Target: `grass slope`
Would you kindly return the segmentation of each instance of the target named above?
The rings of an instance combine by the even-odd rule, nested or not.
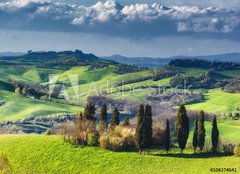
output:
[[[219,89],[211,89],[213,90],[209,90],[207,94],[206,92],[204,95],[204,101],[199,103],[189,105],[185,106],[188,108],[186,109],[197,110],[203,110],[207,112],[223,113],[230,112],[234,112],[232,113],[238,112],[236,108],[240,106],[240,94],[236,94],[228,93],[224,92]]]
[[[228,124],[223,122],[219,122],[218,125],[218,127],[220,135],[220,139],[222,143],[227,144],[231,143],[232,144],[239,144],[240,142],[240,135],[239,137],[240,131],[240,126],[236,125]],[[212,127],[212,123],[208,121],[205,121],[206,137],[206,142],[208,142],[211,146],[211,137]],[[189,140],[188,138],[189,143],[192,143],[193,131],[191,131],[190,133]]]
[[[56,113],[58,113],[79,112],[83,108],[62,104],[54,103],[28,98],[21,95],[18,95],[14,93],[8,91],[0,90],[0,99],[6,101],[6,104],[0,107],[0,121],[11,120],[25,118],[35,116],[42,116],[51,114]]]
[[[34,66],[26,65],[18,65],[14,66],[4,65],[0,65],[0,80],[7,81],[12,80],[16,80],[21,81],[28,84],[35,83],[33,84],[47,82],[48,80],[48,75],[51,74],[61,74],[65,71],[61,70],[44,68],[38,68]]]
[[[57,173],[62,174],[69,173],[73,174],[78,173],[136,173],[142,174],[149,173],[155,174],[162,173],[178,173],[183,174],[187,173],[202,174],[211,173],[209,168],[220,167],[236,167],[238,172],[240,169],[238,158],[229,156],[225,157],[211,157],[206,154],[194,156],[192,154],[192,150],[185,150],[184,154],[179,154],[179,149],[170,151],[170,155],[166,155],[165,151],[153,150],[146,156],[140,156],[135,152],[113,152],[100,149],[96,147],[76,147],[64,142],[60,137],[52,136],[43,136],[29,135],[27,136],[0,136],[0,148],[3,153],[6,154],[13,172],[11,172],[16,174],[23,173],[35,174],[33,173],[44,174],[46,173],[53,174]]]

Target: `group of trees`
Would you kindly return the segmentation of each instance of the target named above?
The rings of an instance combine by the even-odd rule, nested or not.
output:
[[[179,74],[173,77],[175,78],[171,79],[170,84],[175,87],[183,88],[187,86],[185,85],[191,85],[191,89],[202,88],[213,88],[217,87],[214,85],[217,83],[216,79],[212,78],[210,74],[211,74],[210,72],[207,72],[196,75],[185,75]]]
[[[233,93],[240,93],[240,78],[236,78],[238,79],[229,80],[231,81],[225,85],[223,90],[226,92]]]
[[[140,105],[138,109],[137,116],[136,136],[136,143],[140,153],[142,149],[150,147],[152,142],[152,129],[150,128],[152,124],[151,106],[147,105],[144,111],[144,105]],[[180,105],[179,109],[177,113],[175,125],[175,129],[176,139],[180,149],[181,149],[181,153],[182,153],[186,146],[189,135],[189,118],[188,118],[186,109],[184,105]],[[202,153],[204,147],[205,141],[206,131],[204,125],[204,111],[200,111],[199,115],[197,115],[194,123],[194,127],[192,145],[194,149],[194,153],[196,153],[196,150],[198,146],[201,153]],[[211,134],[212,142],[212,148],[213,152],[216,152],[218,147],[219,141],[219,132],[217,126],[217,124],[216,115],[213,120],[212,127],[212,136]],[[171,146],[171,137],[169,121],[168,118],[166,122],[165,137],[165,143],[164,141],[166,151],[168,152]]]
[[[196,153],[196,150],[198,146],[200,150],[200,152],[202,152],[204,145],[205,141],[206,131],[204,127],[204,112],[202,111],[201,110],[199,116],[197,115],[195,119],[194,126],[193,139],[192,144],[194,149],[194,153]],[[214,116],[212,124],[212,132],[211,136],[212,144],[212,151],[215,152],[216,152],[218,147],[219,141],[219,131],[217,125],[217,121],[216,116]]]
[[[151,146],[153,142],[152,135],[152,109],[150,105],[146,105],[144,108],[144,105],[140,104],[137,113],[137,122],[135,134],[136,144],[139,150],[139,153],[141,153],[142,149],[147,148]]]
[[[194,126],[193,138],[192,143],[194,149],[194,153],[196,153],[196,150],[198,146],[201,152],[202,152],[204,145],[205,141],[205,137],[206,133],[205,135],[204,120],[204,112],[202,111],[200,111],[200,115],[199,116],[197,115],[195,119]]]
[[[140,67],[133,65],[120,64],[119,63],[117,67],[114,71],[114,73],[119,74],[123,74],[137,72],[142,71],[148,69],[146,68]]]
[[[77,131],[73,133],[74,137],[74,142],[77,144],[87,144],[89,139],[93,139],[94,135],[103,135],[107,133],[107,132],[114,133],[115,129],[120,123],[119,112],[117,108],[113,108],[111,118],[109,126],[108,115],[108,111],[106,103],[103,104],[100,110],[99,117],[99,132],[97,131],[96,124],[95,111],[95,107],[90,101],[86,106],[83,112],[78,115],[75,122],[76,128]],[[140,104],[138,108],[136,116],[137,118],[135,132],[135,140],[136,146],[139,150],[139,154],[140,153],[153,145],[153,128],[152,109],[150,105],[146,105]],[[181,150],[181,154],[186,147],[190,128],[189,124],[189,120],[186,109],[184,105],[180,105],[176,117],[175,126],[175,130],[176,142]],[[195,154],[198,147],[201,153],[204,147],[205,141],[206,131],[204,125],[204,111],[200,111],[197,115],[195,119],[193,133],[192,145],[194,149]],[[216,152],[218,147],[219,141],[219,132],[217,126],[217,121],[215,116],[213,120],[212,133],[212,148],[213,152]],[[166,151],[168,152],[171,146],[171,132],[169,120],[167,118],[166,125],[164,135],[164,143]],[[121,124],[125,126],[129,126],[129,118],[126,118]]]
[[[240,64],[239,63],[229,62],[212,61],[197,59],[173,59],[175,60],[171,60],[169,64],[170,66],[185,67],[193,67],[200,68],[209,69],[213,68],[217,70],[233,70],[238,69],[240,68]]]
[[[90,102],[86,105],[86,106],[83,112],[80,112],[77,116],[75,120],[76,131],[75,136],[75,140],[73,141],[77,144],[86,144],[89,134],[99,134],[97,133],[96,122],[97,118],[94,116],[96,112],[96,109],[94,105]],[[113,108],[110,122],[110,126],[108,120],[107,106],[104,102],[100,110],[99,119],[99,133],[102,134],[105,132],[110,131],[114,131],[114,128],[120,124],[120,119],[119,117],[120,113],[117,108]],[[124,126],[129,126],[129,119],[127,116],[123,123]]]
[[[187,114],[186,109],[184,105],[180,105],[177,115],[175,128],[176,128],[177,139],[181,152],[185,149],[187,142],[187,141],[189,134],[189,120]],[[197,146],[202,154],[205,142],[206,131],[204,125],[204,111],[201,110],[199,114],[198,113],[195,119],[193,133],[192,145],[194,149],[194,153],[196,153]],[[212,132],[211,136],[212,142],[212,152],[216,152],[218,147],[219,141],[219,129],[218,131],[216,116],[214,116],[212,124]]]

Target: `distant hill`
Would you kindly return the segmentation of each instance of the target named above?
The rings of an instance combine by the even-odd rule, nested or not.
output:
[[[146,69],[147,68],[142,68],[140,67],[127,64],[122,64],[112,60],[108,60],[99,58],[93,54],[86,54],[79,50],[74,50],[76,51],[62,51],[58,52],[52,51],[47,51],[35,52],[29,51],[26,53],[21,55],[15,56],[0,56],[0,65],[35,65],[39,67],[55,67],[68,68],[74,66],[86,66],[86,65],[90,66],[88,70],[100,69],[108,66],[113,65],[116,67],[114,72],[117,74],[122,74],[141,71]]]
[[[127,57],[119,55],[115,55],[108,57],[101,57],[104,59],[113,60],[124,64],[135,65],[141,67],[150,67],[148,68],[160,67],[168,64],[171,60],[176,59],[185,59],[187,58],[200,59],[212,61],[231,62],[233,62],[240,63],[240,53],[228,53],[226,54],[211,55],[203,56],[178,56],[167,58],[161,58],[143,57]]]
[[[228,53],[226,54],[220,54],[214,55],[198,56],[192,56],[194,57],[188,56],[178,56],[172,58],[193,58],[212,61],[228,62],[233,62],[240,63],[240,53]]]
[[[116,62],[129,65],[135,65],[139,67],[146,67],[150,68],[161,67],[167,65],[171,60],[178,59],[201,59],[211,61],[229,62],[233,62],[240,63],[240,53],[232,53],[212,55],[200,56],[181,56],[183,55],[177,56],[164,58],[164,57],[160,58],[146,57],[128,57],[120,55],[106,56],[98,58],[98,57],[92,54],[86,54],[79,50],[69,51],[56,52],[52,51],[46,52],[30,52],[26,53],[16,52],[6,52],[0,53],[0,62],[7,64],[15,62],[36,63],[67,64],[75,64],[80,62],[97,63],[112,64],[116,64]]]
[[[170,62],[171,59],[169,58],[160,58],[142,57],[127,57],[119,55],[112,55],[114,56],[106,57],[100,57],[103,59],[112,60],[121,63],[125,64],[134,65],[141,67],[146,67],[151,68],[160,67],[166,65]]]
[[[27,53],[19,52],[0,52],[0,57],[5,56],[19,56]]]
[[[52,51],[44,52],[29,52],[21,55],[15,56],[4,56],[0,57],[0,60],[10,61],[25,62],[32,62],[51,63],[60,62],[67,63],[72,62],[89,61],[97,61],[98,59],[99,58],[92,54],[86,54],[79,50],[75,50],[77,51],[68,51],[56,52]]]

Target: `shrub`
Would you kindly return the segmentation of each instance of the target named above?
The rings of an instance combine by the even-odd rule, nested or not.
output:
[[[124,149],[123,144],[123,139],[120,137],[115,136],[111,136],[110,139],[110,149],[114,151],[119,151],[123,149]]]
[[[102,134],[100,137],[100,147],[102,148],[111,150],[116,151],[120,151],[125,149],[134,147],[135,145],[134,136],[132,131],[130,130],[132,129],[123,128],[119,126],[116,126],[114,130],[107,133]]]
[[[232,144],[222,144],[220,148],[220,151],[225,154],[233,155],[234,153],[234,145]]]
[[[238,157],[240,157],[240,144],[239,144],[235,146],[234,149],[234,155]]]
[[[96,146],[98,143],[97,139],[95,135],[96,134],[90,133],[88,135],[88,139],[87,144],[90,146]]]
[[[106,149],[110,149],[110,142],[108,133],[104,133],[102,134],[101,135],[99,140],[100,146],[101,148]]]

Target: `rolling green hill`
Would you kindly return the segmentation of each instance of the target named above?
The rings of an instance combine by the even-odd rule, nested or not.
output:
[[[12,66],[14,67],[1,66],[0,73],[2,74],[0,78],[0,90],[1,88],[0,98],[9,98],[7,95],[16,96],[3,90],[13,91],[13,85],[7,81],[10,79],[16,79],[30,84],[33,83],[45,85],[48,83],[48,74],[58,74],[60,82],[70,84],[67,88],[68,93],[71,97],[75,95],[73,88],[71,87],[68,75],[75,74],[79,74],[79,83],[78,88],[80,92],[81,102],[85,103],[88,96],[91,95],[98,95],[104,91],[108,94],[107,96],[114,99],[117,99],[133,101],[144,101],[145,97],[153,92],[152,88],[137,89],[142,86],[155,85],[170,85],[171,77],[161,79],[157,81],[149,80],[139,80],[138,82],[134,82],[133,80],[145,77],[153,76],[159,69],[153,69],[119,75],[119,74],[114,73],[116,66],[111,66],[94,70],[88,71],[89,66],[75,66],[67,70],[51,68],[42,68],[34,66]],[[46,103],[43,101],[39,101],[22,97],[23,99],[21,103],[24,107],[17,107],[18,99],[20,97],[16,97],[16,101],[12,102],[1,108],[0,116],[3,121],[6,117],[11,118],[15,118],[28,117],[38,115],[42,115],[50,113],[55,113],[60,111],[69,112],[76,111],[75,107],[67,106],[61,107],[56,104]],[[188,105],[187,108],[193,110],[198,110],[202,109],[208,112],[219,112],[223,113],[228,112],[237,112],[236,108],[240,105],[239,94],[232,94],[223,92],[219,89],[206,90],[202,89],[196,89],[195,92],[204,92],[204,101],[199,103]],[[186,68],[182,68],[181,71],[186,74],[194,74],[203,72],[203,69]],[[128,84],[119,86],[113,86],[126,81],[132,81]],[[124,89],[135,89],[135,93],[131,92],[119,91]],[[230,74],[228,71],[220,73]],[[35,107],[28,103],[34,103]],[[118,95],[114,94],[118,91]]]
[[[238,136],[240,133],[240,127],[239,125],[235,125],[229,124],[221,121],[218,123],[218,127],[220,134],[220,139],[221,143],[226,144],[238,144],[240,141],[240,137]],[[210,121],[206,121],[205,123],[206,135],[206,143],[207,141],[210,145],[211,143],[211,139],[212,123]],[[191,131],[190,135],[188,140],[191,145],[192,141],[193,132]]]
[[[130,67],[122,65],[112,61],[99,59],[93,55],[89,54],[85,54],[77,50],[74,52],[48,52],[30,53],[25,55],[14,57],[0,57],[3,61],[16,62],[19,64],[13,65],[0,65],[0,99],[6,100],[6,105],[0,107],[0,120],[10,119],[23,118],[61,112],[76,112],[79,108],[67,105],[62,105],[51,102],[36,100],[22,96],[13,95],[14,87],[9,81],[14,80],[20,81],[25,84],[31,84],[42,85],[47,88],[49,74],[55,74],[59,75],[58,82],[65,85],[67,91],[71,98],[71,102],[83,105],[86,103],[88,96],[104,94],[106,97],[117,100],[126,100],[136,102],[144,102],[147,96],[153,92],[153,88],[148,86],[165,86],[170,84],[175,75],[164,76],[154,81],[154,77],[166,73],[166,71],[173,71],[186,76],[197,76],[206,72],[206,69],[197,67],[164,67],[149,69],[136,69],[132,72],[128,70],[135,67]],[[229,93],[224,92],[219,89],[207,89],[197,88],[192,91],[196,93],[203,93],[204,97],[203,101],[188,105],[187,108],[191,110],[198,110],[202,109],[208,112],[218,113],[239,112],[236,110],[239,105],[240,98],[239,94]],[[210,76],[215,80],[219,81],[223,79],[230,79],[238,77],[240,70],[217,70]],[[72,88],[69,77],[71,74],[78,75],[78,85]],[[74,89],[78,88],[80,95],[80,103],[76,101],[76,97]],[[55,100],[63,102],[60,98]],[[43,62],[41,66],[40,62]]]
[[[199,103],[188,105],[187,104],[187,109],[196,110],[204,110],[208,112],[219,113],[223,113],[234,112],[232,113],[238,112],[236,108],[240,106],[240,94],[236,94],[228,93],[224,92],[219,89],[212,89],[214,90],[209,90],[208,92],[204,94],[204,101]]]
[[[186,154],[179,154],[179,149],[172,149],[168,156],[164,150],[151,150],[147,156],[143,155],[139,156],[137,152],[113,152],[100,149],[97,147],[75,147],[63,141],[62,138],[54,136],[39,136],[33,135],[29,136],[16,136],[7,135],[3,136],[0,136],[0,151],[3,152],[8,159],[8,163],[9,171],[15,174],[24,173],[34,173],[43,174],[47,173],[51,174],[58,173],[117,173],[137,173],[141,174],[150,173],[154,174],[161,173],[178,173],[182,174],[187,173],[203,174],[210,173],[210,168],[221,167],[225,167],[236,168],[238,172],[240,170],[238,158],[233,156],[219,156],[213,157],[209,154],[193,155],[193,150],[188,149],[183,152]]]
[[[36,116],[46,116],[55,113],[67,113],[72,112],[76,113],[82,110],[82,108],[80,107],[73,106],[62,104],[49,102],[45,101],[37,100],[25,97],[24,96],[15,94],[15,93],[3,90],[0,90],[0,99],[5,101],[7,103],[6,104],[0,107],[0,121],[12,120],[26,118]]]

